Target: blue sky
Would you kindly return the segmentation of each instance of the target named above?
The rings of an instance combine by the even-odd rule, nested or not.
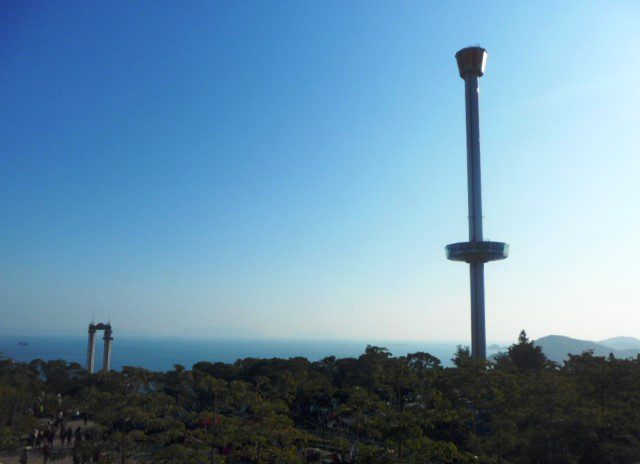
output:
[[[140,2],[2,2],[0,13],[0,326],[20,330],[30,326],[83,330],[92,313],[122,329],[173,333],[193,328],[271,336],[464,340],[469,337],[468,268],[445,260],[444,244],[466,239],[466,175],[463,87],[453,56],[460,47],[479,43],[489,51],[487,71],[480,83],[485,238],[511,243],[510,259],[487,266],[487,339],[510,340],[524,327],[534,337],[555,333],[594,339],[623,334],[640,337],[640,292],[637,280],[640,192],[640,85],[640,5],[636,2],[313,2]]]

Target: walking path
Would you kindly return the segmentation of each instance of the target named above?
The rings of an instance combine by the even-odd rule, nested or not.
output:
[[[55,438],[52,453],[52,457],[49,461],[49,464],[72,464],[71,452],[74,447],[60,446],[59,438]],[[0,464],[19,464],[19,460],[21,451],[21,447],[20,449],[10,451],[0,452]],[[30,449],[29,454],[29,459],[28,463],[41,464],[43,460],[40,450],[34,449]],[[94,423],[90,421],[85,426],[83,420],[72,420],[67,423],[75,430],[79,425],[83,430],[94,425]],[[68,455],[62,459],[54,459],[54,457],[61,451]],[[42,424],[46,423],[44,420]]]

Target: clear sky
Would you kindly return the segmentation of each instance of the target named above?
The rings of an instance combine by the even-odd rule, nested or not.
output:
[[[480,43],[490,53],[486,72],[480,83],[485,238],[511,243],[510,259],[487,265],[487,339],[512,340],[523,327],[535,338],[552,333],[592,339],[621,335],[640,336],[640,2],[347,2],[293,1],[147,2],[3,2],[0,6],[0,328],[21,330],[29,326],[83,331],[94,313],[98,321],[110,317],[118,329],[176,333],[192,328],[281,337],[467,340],[470,332],[468,266],[445,260],[444,245],[467,238],[466,170],[463,81],[458,77],[454,55],[459,48]]]

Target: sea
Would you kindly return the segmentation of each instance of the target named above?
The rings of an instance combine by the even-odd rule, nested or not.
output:
[[[170,371],[177,363],[189,369],[196,363],[202,361],[232,363],[239,359],[248,358],[283,358],[304,357],[313,362],[329,356],[340,358],[361,356],[368,344],[387,348],[395,356],[401,356],[419,351],[426,352],[440,359],[444,366],[449,366],[459,343],[454,342],[400,341],[380,341],[276,339],[224,338],[198,338],[117,336],[112,343],[112,357],[111,368],[119,371],[124,366],[142,367],[154,371]],[[84,366],[86,362],[87,350],[87,338],[80,336],[34,336],[0,335],[0,357],[13,359],[17,361],[28,362],[35,359],[52,360],[62,359],[68,362],[77,362]],[[102,367],[102,339],[97,335],[95,357],[97,370]]]

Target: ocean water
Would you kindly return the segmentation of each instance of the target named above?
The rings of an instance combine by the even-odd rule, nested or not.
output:
[[[288,358],[302,356],[314,362],[330,355],[340,358],[360,356],[364,351],[367,344],[386,347],[393,355],[399,356],[420,351],[427,352],[439,358],[444,366],[451,365],[451,359],[458,345],[454,342],[382,341],[325,340],[249,339],[238,338],[232,339],[197,339],[166,337],[137,337],[126,336],[118,337],[116,332],[112,347],[112,369],[119,370],[124,366],[136,366],[155,371],[171,370],[174,364],[181,364],[188,368],[200,361],[233,363],[238,359],[251,357],[256,358]],[[86,362],[87,338],[79,336],[11,336],[0,336],[0,356],[26,362],[36,359],[50,360],[61,359],[69,362],[76,361],[84,366]],[[102,365],[102,340],[99,333],[96,339],[96,368],[100,369]],[[27,342],[26,347],[18,342]]]

